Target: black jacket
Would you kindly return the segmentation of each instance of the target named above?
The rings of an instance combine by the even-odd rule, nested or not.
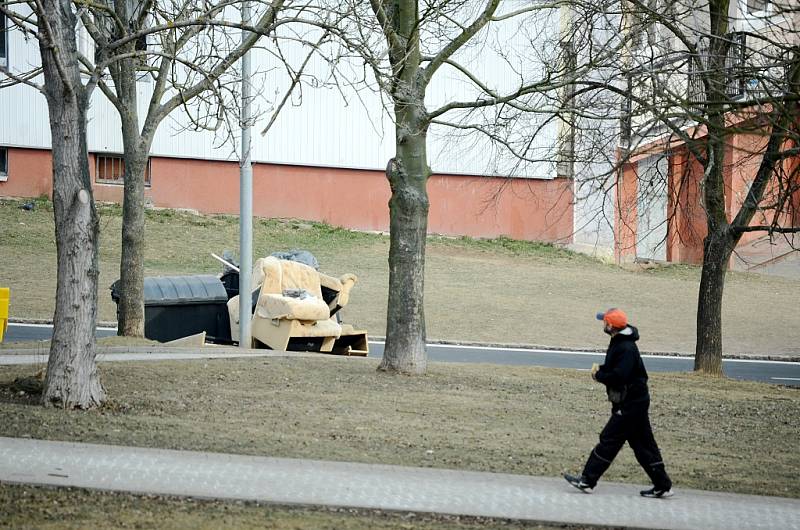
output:
[[[618,333],[611,338],[604,362],[600,367],[595,376],[596,380],[606,385],[609,395],[614,391],[623,393],[622,403],[613,403],[613,411],[621,410],[648,409],[650,399],[647,384],[648,376],[636,343],[639,338],[638,329],[632,326],[627,327],[632,331],[628,334]]]

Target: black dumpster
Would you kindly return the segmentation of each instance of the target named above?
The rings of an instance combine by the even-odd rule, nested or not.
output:
[[[238,271],[230,270],[221,275],[220,280],[223,284],[229,300],[239,294],[239,280],[240,276]],[[254,288],[251,295],[251,308],[250,315],[254,314],[260,294],[260,286]],[[238,337],[234,338],[238,341]]]
[[[166,342],[206,331],[206,341],[220,343],[231,343],[229,317],[227,307],[228,296],[224,284],[214,275],[192,275],[190,276],[145,277],[144,284],[145,324],[145,338]],[[121,293],[118,279],[111,287],[112,299],[118,303]]]

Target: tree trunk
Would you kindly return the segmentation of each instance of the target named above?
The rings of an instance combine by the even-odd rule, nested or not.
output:
[[[96,369],[95,358],[95,329],[97,313],[98,257],[99,222],[91,190],[86,137],[86,95],[80,79],[74,30],[76,23],[69,0],[43,0],[44,12],[38,13],[41,35],[40,46],[51,130],[53,165],[53,197],[57,254],[57,287],[53,334],[43,395],[43,404],[72,408],[88,408],[102,403],[105,397]]]
[[[120,115],[125,166],[124,175],[123,216],[121,240],[120,279],[120,299],[118,305],[118,336],[144,337],[144,300],[143,295],[145,232],[144,193],[145,185],[145,173],[151,142],[141,137],[139,130],[138,100],[136,74],[137,59],[126,58],[117,61],[111,71],[117,86],[118,110]],[[126,19],[130,16],[126,3],[116,3],[117,13],[121,18]],[[133,42],[123,51],[133,52]]]
[[[426,185],[430,170],[427,163],[426,140],[426,127],[419,125],[404,127],[399,123],[397,134],[397,157],[390,162],[386,172],[393,192],[389,202],[390,218],[389,288],[386,340],[383,358],[378,370],[408,374],[423,374],[427,366],[424,306],[424,269],[428,211],[429,207]]]
[[[729,49],[729,39],[721,38],[728,33],[728,0],[719,0],[709,4],[711,35],[719,37],[711,39],[708,55],[708,72],[704,75],[707,91],[705,105],[707,131],[704,142],[705,159],[703,163],[704,177],[702,182],[703,202],[706,217],[707,235],[704,241],[703,264],[698,296],[696,352],[694,370],[722,376],[722,302],[725,278],[731,254],[735,245],[726,210],[724,177],[725,151],[729,143],[730,132],[726,123],[727,101],[726,59]]]
[[[704,241],[704,254],[698,300],[697,319],[697,337],[694,370],[716,375],[722,375],[722,303],[725,278],[731,254],[735,243],[729,235],[709,234]]]
[[[143,152],[135,146],[130,146],[125,143],[125,162],[121,258],[120,265],[120,281],[121,295],[118,308],[118,335],[137,337],[144,337],[144,303],[143,294],[145,237],[144,184],[148,150]],[[139,144],[137,135],[135,144]]]

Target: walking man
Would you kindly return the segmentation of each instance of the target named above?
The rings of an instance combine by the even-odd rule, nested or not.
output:
[[[650,399],[647,383],[648,377],[636,343],[639,338],[638,329],[629,324],[626,314],[620,309],[613,308],[596,316],[604,322],[604,332],[611,336],[610,342],[603,365],[592,366],[592,378],[605,385],[608,398],[612,405],[611,417],[599,436],[599,442],[592,451],[580,476],[565,474],[565,479],[573,486],[586,493],[591,493],[602,475],[607,470],[626,441],[632,449],[638,462],[648,475],[654,486],[639,493],[645,498],[667,498],[673,495],[672,486],[651,428],[648,412]]]

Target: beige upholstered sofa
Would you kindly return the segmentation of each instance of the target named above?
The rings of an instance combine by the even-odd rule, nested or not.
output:
[[[253,268],[252,285],[259,290],[258,299],[251,322],[251,330],[254,348],[264,346],[277,350],[295,349],[355,355],[366,355],[367,347],[366,332],[354,330],[352,326],[340,324],[335,316],[336,312],[348,303],[350,291],[358,279],[354,274],[345,274],[339,279],[317,272],[313,267],[300,263],[267,256],[256,261]],[[239,297],[235,296],[228,303],[232,337],[239,337]]]

